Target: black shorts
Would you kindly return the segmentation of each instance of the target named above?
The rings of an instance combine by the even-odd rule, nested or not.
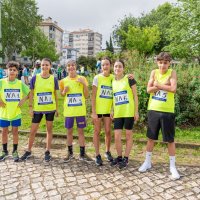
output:
[[[115,118],[114,121],[114,127],[115,131],[117,129],[123,129],[123,127],[128,130],[132,130],[134,123],[134,117],[129,117],[125,118]]]
[[[43,116],[43,115],[41,112],[40,114],[34,113],[34,115],[32,119],[32,123],[40,123]],[[46,121],[53,121],[54,119],[55,112],[50,112],[52,113],[48,113],[44,114],[46,118]]]
[[[147,137],[150,139],[154,140],[158,140],[159,131],[161,130],[164,142],[168,142],[170,143],[174,142],[175,132],[175,115],[174,113],[160,112],[151,110],[149,111],[148,112],[148,122]]]
[[[97,114],[98,116],[98,118],[109,117],[110,117],[110,114]]]

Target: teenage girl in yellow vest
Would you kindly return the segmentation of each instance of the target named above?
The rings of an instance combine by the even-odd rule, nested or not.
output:
[[[67,130],[67,135],[68,153],[67,157],[64,160],[64,162],[68,162],[72,159],[74,158],[73,151],[73,145],[72,147],[73,139],[73,132],[74,120],[76,119],[77,126],[79,139],[80,150],[80,154],[79,159],[87,162],[91,162],[92,160],[86,155],[85,150],[85,144],[84,129],[86,126],[86,105],[85,100],[88,96],[89,94],[88,87],[88,83],[85,77],[77,75],[76,68],[76,63],[74,60],[70,60],[66,63],[66,67],[68,74],[68,76],[60,82],[60,92],[63,97],[65,97],[64,102],[64,111],[65,123],[65,127]]]
[[[27,98],[28,100],[28,95],[30,91],[28,87],[20,80],[16,78],[18,74],[19,66],[18,62],[11,61],[7,63],[7,67],[8,77],[0,80],[0,127],[2,127],[2,143],[3,149],[2,153],[0,157],[0,161],[4,160],[8,155],[7,145],[8,139],[8,128],[11,124],[12,128],[13,138],[13,150],[12,155],[15,162],[19,161],[18,151],[17,153],[18,141],[18,127],[21,126],[21,110],[20,108],[25,101]]]
[[[100,136],[101,126],[102,120],[104,124],[105,136],[105,141],[106,149],[105,156],[107,160],[111,162],[113,158],[110,152],[111,136],[111,120],[110,116],[112,105],[112,100],[113,96],[112,89],[112,82],[114,75],[110,74],[111,66],[111,61],[108,57],[104,57],[101,61],[101,67],[102,73],[95,76],[93,80],[92,95],[92,117],[94,125],[94,133],[93,142],[95,147],[96,155],[95,163],[99,166],[103,164],[103,162],[99,151],[100,145]]]
[[[118,166],[120,169],[125,168],[128,164],[128,160],[129,156],[133,143],[133,134],[132,130],[134,123],[134,121],[138,121],[139,117],[138,110],[138,98],[137,94],[136,81],[133,79],[128,79],[127,76],[124,76],[124,68],[125,66],[123,61],[121,60],[117,60],[114,65],[114,71],[115,77],[112,83],[113,93],[113,99],[114,117],[113,115],[114,121],[115,146],[117,151],[117,153],[118,157],[111,162],[111,166],[119,165]],[[126,146],[125,150],[124,157],[122,157],[122,142],[121,140],[123,128],[124,127],[126,131]]]
[[[170,171],[173,179],[179,179],[180,177],[175,165],[175,145],[174,141],[175,131],[175,118],[174,109],[175,105],[174,100],[174,94],[176,93],[177,85],[177,78],[176,73],[173,69],[169,69],[171,58],[169,54],[165,52],[161,52],[157,57],[157,64],[159,69],[153,70],[151,73],[150,79],[147,87],[147,91],[150,95],[148,107],[148,125],[147,136],[148,138],[146,150],[146,157],[145,161],[139,169],[140,172],[145,172],[151,168],[151,158],[155,140],[159,140],[158,139],[159,132],[161,129],[163,137],[163,141],[168,143],[168,149],[170,161]]]
[[[52,75],[51,74],[51,68],[52,64],[50,59],[46,58],[44,58],[41,63],[41,73],[35,76],[31,79],[30,86],[31,91],[30,96],[30,100],[29,104],[30,112],[32,119],[32,123],[29,138],[28,145],[28,149],[25,153],[21,158],[21,160],[25,160],[29,158],[31,155],[31,151],[35,137],[36,134],[39,127],[40,122],[44,114],[46,118],[46,128],[47,132],[46,141],[46,149],[44,158],[47,162],[51,160],[50,150],[51,148],[52,134],[54,115],[58,116],[58,105],[57,90],[59,90],[58,83],[57,79]]]

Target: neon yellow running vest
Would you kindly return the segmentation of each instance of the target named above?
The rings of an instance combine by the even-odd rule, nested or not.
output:
[[[42,78],[41,75],[42,74],[37,74],[36,77],[35,85],[34,90],[34,108],[33,110],[38,112],[41,111],[43,112],[48,111],[55,111],[56,109],[55,92],[54,94],[55,90],[54,76],[52,75],[50,75],[50,77],[46,79]]]
[[[129,84],[128,78],[126,76],[121,79],[122,80],[117,80],[113,79],[112,85],[113,89],[113,100],[114,114],[114,118],[129,117],[134,117],[135,110],[134,105],[134,98],[132,90]]]
[[[154,93],[151,93],[150,96],[148,106],[148,110],[152,110],[156,111],[165,112],[174,113],[174,105],[175,107],[174,98],[174,93],[165,91],[164,90],[160,90]],[[164,74],[163,75],[159,73],[159,69],[156,69],[155,72],[155,80],[159,82],[157,83],[163,84],[171,77],[172,69],[168,69],[168,71]]]
[[[2,91],[3,91],[0,95],[3,102],[6,103],[6,107],[4,108],[1,107],[0,110],[0,118],[4,120],[8,120],[9,121],[19,119],[21,118],[21,110],[18,106],[19,101],[22,99],[22,82],[19,80],[14,80],[17,82],[11,85],[7,79],[2,79]]]
[[[107,77],[100,74],[98,76],[98,84],[96,98],[96,114],[110,114],[112,106],[113,96],[112,87],[112,83],[114,76],[111,74]]]
[[[64,116],[67,117],[85,116],[86,116],[86,110],[85,99],[83,91],[84,91],[83,84],[77,82],[77,79],[82,76],[78,76],[74,79],[69,79],[71,78],[67,77],[63,80],[64,84],[64,87],[68,86],[69,88],[69,92],[67,93],[66,94],[64,101]]]

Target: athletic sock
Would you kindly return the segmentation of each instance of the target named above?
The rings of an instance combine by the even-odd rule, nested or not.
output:
[[[72,146],[68,146],[68,152],[71,154],[73,154],[73,146],[71,145]]]
[[[85,155],[85,146],[81,147],[80,145],[80,155],[83,156]]]
[[[152,152],[150,152],[146,151],[146,157],[145,162],[150,163],[151,163]]]
[[[3,144],[2,143],[3,149],[4,152],[8,152],[7,147],[7,143]]]
[[[18,145],[19,144],[13,144],[13,152],[17,151]]]

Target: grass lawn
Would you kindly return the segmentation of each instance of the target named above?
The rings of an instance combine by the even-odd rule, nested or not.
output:
[[[200,127],[196,127],[185,129],[181,129],[177,127],[176,130],[176,140],[177,142],[190,143],[196,143],[200,144]],[[56,117],[54,123],[54,133],[64,134],[65,136],[66,132],[66,131],[64,127],[63,106],[63,97],[59,96],[59,117]],[[20,129],[21,130],[30,130],[31,120],[31,118],[29,114],[28,102],[27,102],[23,105],[22,110],[22,125]],[[87,101],[87,114],[88,112],[87,121],[87,126],[85,129],[85,135],[88,136],[93,136],[93,126],[92,124],[90,115],[91,111],[91,99],[90,97]],[[134,138],[139,139],[146,139],[146,133],[145,127],[143,130],[137,129],[137,131],[135,131]],[[45,132],[46,126],[44,117],[41,122],[40,125],[39,131]],[[76,136],[76,128],[74,128],[74,133]],[[160,140],[162,139],[160,133]]]

